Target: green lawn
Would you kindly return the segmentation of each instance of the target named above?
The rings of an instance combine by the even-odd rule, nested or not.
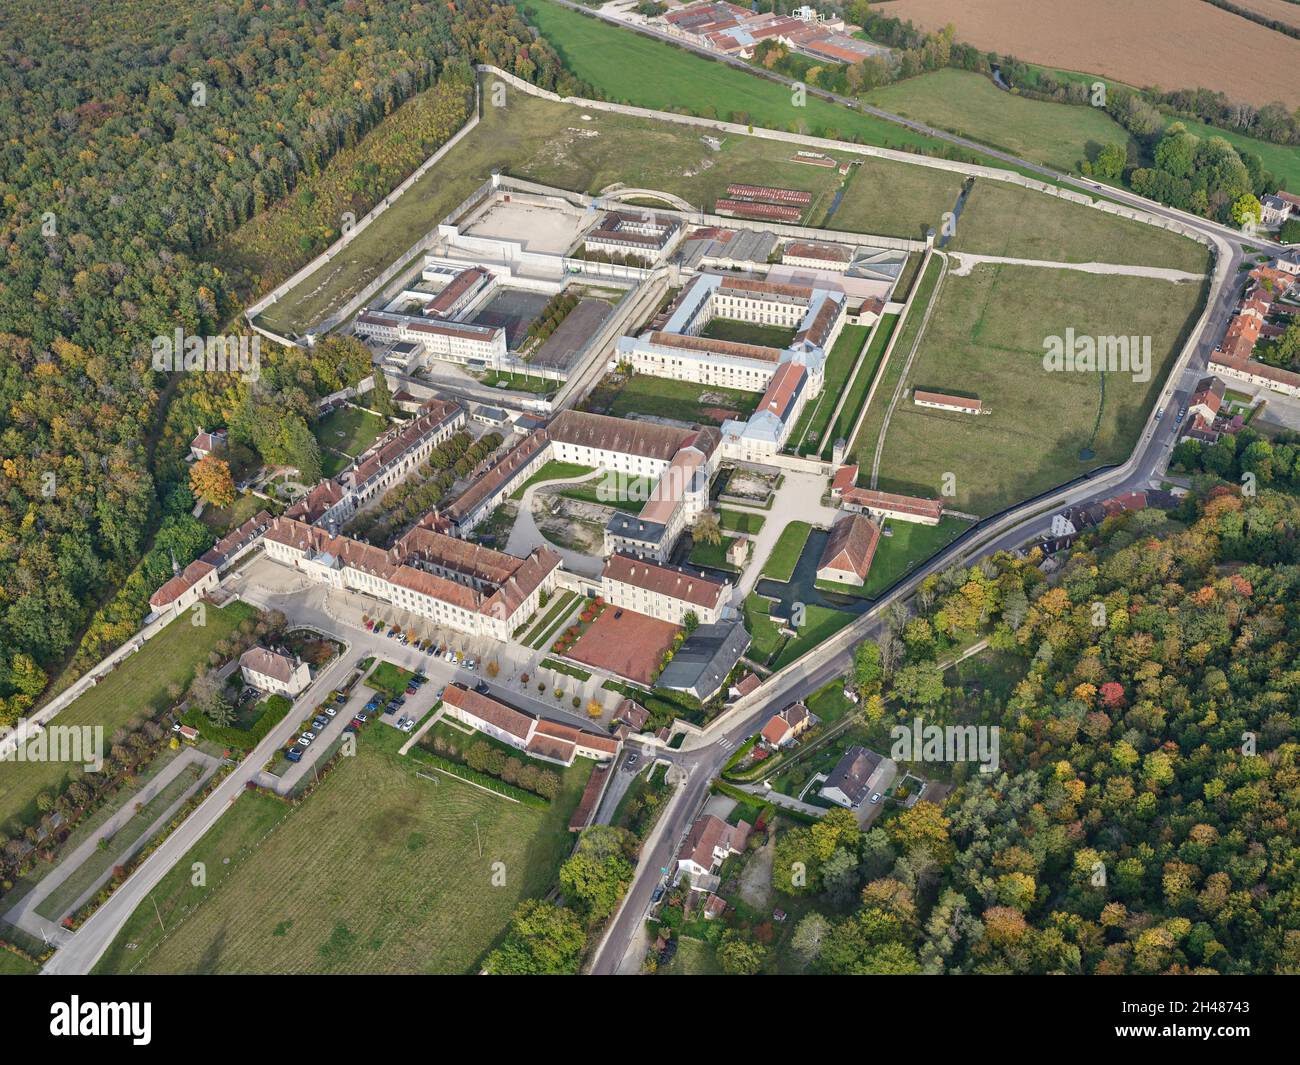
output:
[[[323,452],[329,449],[354,457],[362,453],[389,427],[389,423],[382,417],[359,407],[347,405],[337,408],[319,420],[314,429],[314,434]]]
[[[723,318],[713,318],[706,325],[701,334],[705,337],[721,340],[783,348],[788,346],[794,341],[795,328]]]
[[[917,523],[892,520],[886,522],[893,535],[881,537],[865,584],[859,590],[835,582],[819,581],[816,586],[826,591],[875,598],[908,572],[909,567],[932,556],[968,527],[969,522],[946,515],[937,526],[929,526]]]
[[[197,662],[204,661],[217,644],[234,634],[242,620],[254,620],[259,612],[242,602],[233,602],[223,608],[205,607],[205,626],[192,625],[193,613],[176,619],[96,685],[88,690],[52,720],[55,724],[67,726],[103,726],[106,741],[118,728],[156,716],[172,704],[166,691],[173,682],[183,688],[192,680]],[[59,790],[73,767],[61,762],[8,762],[0,770],[0,827],[13,818],[26,825],[37,818],[36,797],[42,790]]]
[[[747,656],[762,664],[767,664],[780,649],[785,638],[777,626],[770,618],[770,601],[756,593],[751,593],[744,601],[744,617],[746,627],[753,640]]]
[[[96,850],[44,899],[36,909],[38,914],[52,921],[58,921],[97,880],[109,872],[166,812],[202,776],[199,765],[191,765],[188,769],[182,771],[139,810],[111,837],[107,848]]]
[[[836,211],[825,224],[834,229],[922,240],[928,228],[939,230],[944,213],[954,209],[963,181],[962,174],[927,166],[903,164],[864,155],[851,171],[845,193]]]
[[[584,501],[636,513],[643,509],[654,486],[654,479],[647,477],[629,477],[611,470],[605,477],[561,490],[560,494],[567,498]]]
[[[533,376],[523,373],[492,371],[482,377],[482,383],[490,387],[499,387],[503,389],[542,395],[547,395],[556,390],[561,382],[540,376]]]
[[[364,684],[374,690],[388,693],[394,697],[403,694],[414,674],[409,671],[390,662],[381,661],[364,680]]]
[[[250,493],[245,493],[238,496],[232,505],[226,508],[218,508],[210,505],[205,507],[201,520],[219,536],[223,536],[264,509],[273,515],[279,513],[283,508],[278,504],[261,498]]]
[[[920,327],[926,307],[933,295],[942,267],[942,261],[934,255],[917,283],[904,326],[874,394],[873,401],[849,447],[849,460],[863,465],[866,470],[870,470],[875,448],[883,426],[885,414],[890,404],[910,348]],[[841,419],[837,431],[842,428],[844,436],[851,428],[852,422]],[[890,325],[891,334],[898,324],[896,319]],[[885,344],[880,350],[883,357]],[[830,457],[827,451],[822,457]]]
[[[1126,143],[1132,138],[1102,109],[1029,99],[1000,91],[987,76],[949,68],[910,78],[871,91],[865,99],[873,105],[946,131],[962,134],[987,145],[1066,172],[1079,172],[1079,164],[1107,143]]]
[[[0,976],[36,975],[40,972],[39,967],[8,950],[0,949]]]
[[[584,759],[563,772],[562,794],[544,810],[509,801],[384,750],[384,731],[363,735],[356,757],[342,759],[308,801],[293,809],[261,795],[244,795],[176,866],[130,919],[95,971],[99,972],[194,973],[472,973],[501,934],[517,902],[546,894],[573,842],[566,826],[591,767]],[[208,869],[207,887],[190,887],[192,862],[203,861]],[[155,901],[169,935],[163,941],[154,907]]]
[[[521,9],[559,53],[566,66],[580,78],[598,87],[612,100],[660,110],[686,109],[705,115],[777,129],[857,139],[867,143],[894,147],[935,148],[940,143],[891,123],[864,115],[809,95],[804,107],[794,107],[790,90],[781,85],[541,0],[525,0]],[[663,188],[651,182],[646,187]]]
[[[545,646],[545,638],[574,608],[579,597],[576,592],[565,591],[550,605],[542,618],[523,638],[523,642],[534,648]]]
[[[1205,272],[1209,267],[1209,252],[1203,245],[1165,230],[1003,182],[977,179],[956,227],[956,233],[947,250],[1052,261],[1109,263],[1162,266],[1192,272]]]
[[[806,405],[790,435],[791,447],[804,454],[817,450],[823,434],[870,331],[869,326],[845,325],[827,357],[824,372],[824,384],[822,392],[814,402]]]
[[[838,679],[827,684],[805,701],[806,707],[825,724],[831,724],[856,710],[857,706],[844,695],[844,685],[842,680]]]
[[[932,497],[940,492],[946,472],[956,475],[954,509],[986,515],[1066,481],[1100,464],[1122,461],[1131,452],[1149,410],[1203,300],[1204,285],[1141,278],[985,264],[966,277],[948,276],[915,360],[905,394],[891,420],[882,456],[879,488]],[[1044,337],[1063,336],[1069,327],[1078,335],[1151,337],[1150,381],[1138,382],[1128,373],[1050,372],[1044,368]],[[972,416],[915,407],[909,391],[916,386],[935,390],[954,389],[977,395],[990,413]],[[875,447],[869,424],[858,444],[858,458],[869,464]],[[1079,451],[1090,444],[1096,456],[1082,461]],[[894,358],[901,362],[906,350],[901,340]]]
[[[724,508],[720,509],[720,527],[726,531],[742,533],[754,536],[760,532],[766,520],[765,516]]]
[[[673,419],[677,421],[708,425],[719,425],[728,418],[746,419],[755,409],[762,394],[639,374],[629,376],[615,391],[599,386],[591,400],[592,408],[623,419],[636,414]]]
[[[688,558],[690,564],[698,566],[736,572],[736,567],[727,561],[727,553],[735,538],[724,535],[719,543],[715,545],[697,542],[693,546]]]
[[[811,531],[811,525],[807,522],[795,521],[788,524],[782,531],[768,558],[764,562],[761,572],[762,576],[784,582],[789,581]]]
[[[842,438],[847,439],[860,412],[898,320],[898,314],[882,316],[876,327],[869,346],[849,387],[847,397],[833,426],[820,439],[822,457],[829,460],[833,453],[835,441]],[[805,453],[812,452],[813,448],[806,448]]]
[[[573,463],[550,460],[520,486],[510,497],[514,500],[521,500],[527,488],[534,484],[550,481],[573,480],[594,473],[595,468]]]
[[[779,670],[799,659],[844,627],[855,620],[856,615],[807,603],[803,627],[798,628],[796,636],[787,642],[771,665],[774,670]]]

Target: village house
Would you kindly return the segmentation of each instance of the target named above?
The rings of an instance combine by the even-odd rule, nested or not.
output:
[[[760,736],[764,744],[773,749],[778,749],[789,745],[814,723],[814,717],[802,702],[790,705],[772,716],[763,727]]]
[[[734,826],[711,814],[704,814],[695,821],[677,856],[674,883],[679,883],[683,876],[690,876],[694,890],[702,890],[701,881],[707,882],[728,856],[743,853],[752,827],[743,820]]]
[[[239,661],[242,676],[245,682],[261,691],[272,694],[282,694],[291,698],[295,697],[308,687],[311,679],[309,666],[300,659],[256,645],[245,652]]]

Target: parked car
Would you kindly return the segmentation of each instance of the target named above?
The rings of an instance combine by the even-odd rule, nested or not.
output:
[[[431,643],[425,649],[425,653],[430,656],[435,654],[435,649]]]
[[[879,803],[881,799],[881,793],[875,793],[871,796],[870,803],[874,805]]]
[[[359,714],[353,718],[349,724],[354,727],[359,728],[365,724],[368,720],[368,715]]]
[[[622,617],[623,611],[619,609],[615,611],[614,618],[616,621]]]
[[[663,896],[665,892],[664,886],[662,885],[657,886],[652,894],[652,904],[658,902]]]
[[[312,720],[312,726],[315,730],[320,731],[328,724],[328,719],[323,717],[319,717]]]
[[[297,738],[297,743],[304,747],[308,746],[312,741],[315,738],[313,733],[305,732]]]
[[[409,733],[413,730],[415,722],[413,719],[408,718],[399,723],[399,728],[405,733]]]
[[[289,748],[285,753],[286,759],[291,762],[296,763],[301,760],[303,751],[300,747],[295,746]]]
[[[474,689],[477,692],[481,694],[485,694],[489,691],[487,683],[481,680],[475,684]]]
[[[636,765],[639,760],[639,755],[635,752],[630,752],[626,760],[625,765],[629,770]]]

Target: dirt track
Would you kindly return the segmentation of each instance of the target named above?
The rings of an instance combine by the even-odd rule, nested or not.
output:
[[[893,0],[878,10],[930,30],[954,23],[958,40],[1025,60],[1059,68],[1100,74],[1129,84],[1173,89],[1203,86],[1226,93],[1230,99],[1260,105],[1279,99],[1290,107],[1300,106],[1300,41],[1197,0],[1150,0],[1138,6],[1129,0],[1042,0],[1030,6],[1021,0]],[[1273,13],[1271,0],[1245,0],[1245,4]],[[1279,2],[1277,8],[1295,8]]]

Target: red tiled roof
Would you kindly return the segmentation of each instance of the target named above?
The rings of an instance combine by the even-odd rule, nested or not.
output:
[[[842,499],[845,504],[855,505],[866,509],[894,511],[939,519],[942,515],[943,505],[941,500],[913,497],[864,488],[851,487],[843,491]]]
[[[614,581],[681,600],[703,608],[716,609],[726,592],[727,585],[704,576],[615,553],[608,558],[601,576]]]
[[[918,403],[932,403],[963,408],[974,411],[982,410],[981,400],[918,389],[914,389],[914,401]]]
[[[818,571],[828,568],[854,573],[859,579],[865,580],[868,573],[879,542],[880,527],[864,515],[853,513],[841,517],[832,528],[818,566]]]
[[[482,694],[453,683],[446,687],[442,696],[442,701],[525,741],[531,736],[536,719]]]
[[[192,562],[179,574],[175,575],[162,585],[150,598],[150,606],[156,609],[170,604],[196,584],[208,574],[215,571],[215,566],[200,559]]]

